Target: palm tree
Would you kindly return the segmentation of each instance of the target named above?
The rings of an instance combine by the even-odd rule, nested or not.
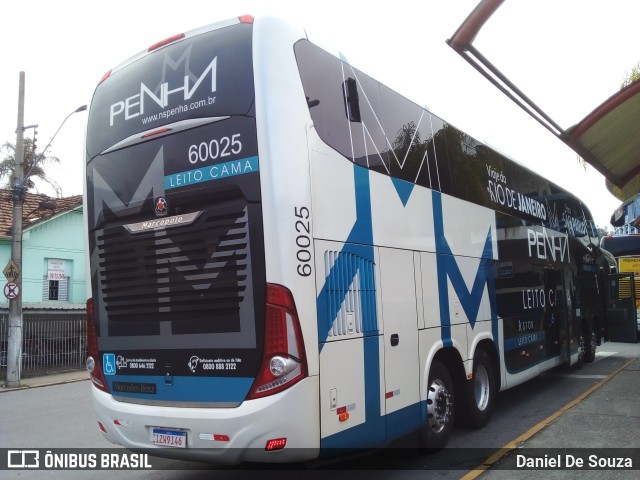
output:
[[[24,186],[27,191],[37,189],[33,179],[38,179],[50,185],[54,190],[58,198],[62,195],[61,187],[51,178],[46,173],[44,167],[51,164],[60,163],[60,159],[53,156],[45,156],[36,151],[33,139],[29,138],[24,138],[24,150],[23,171],[26,176]],[[15,159],[16,149],[15,145],[5,141],[0,150],[5,155],[0,162],[0,181],[4,180],[6,188],[13,188],[16,182],[15,173]]]

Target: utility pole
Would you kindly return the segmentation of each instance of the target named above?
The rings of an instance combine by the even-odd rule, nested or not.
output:
[[[25,74],[22,70],[19,75],[19,91],[16,139],[13,196],[13,218],[11,259],[18,269],[18,275],[13,282],[17,286],[12,290],[16,293],[15,298],[9,298],[8,348],[7,353],[6,387],[20,387],[22,344],[22,216],[24,196],[23,173],[24,147],[24,109],[25,87]]]
[[[5,287],[5,294],[9,299],[9,318],[6,383],[7,387],[20,387],[22,355],[22,328],[23,324],[22,311],[22,280],[23,206],[26,190],[26,181],[35,167],[44,156],[47,150],[62,127],[72,114],[87,110],[87,105],[82,105],[72,112],[65,118],[40,154],[33,161],[28,171],[24,173],[24,132],[26,128],[35,128],[39,125],[24,126],[25,72],[20,72],[18,115],[16,134],[17,135],[14,162],[14,182],[12,195],[13,209],[11,262],[4,271],[7,279],[15,277]],[[36,154],[34,145],[33,156]]]

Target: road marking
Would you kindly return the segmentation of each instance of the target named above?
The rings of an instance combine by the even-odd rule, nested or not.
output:
[[[484,461],[473,470],[460,478],[460,480],[473,480],[490,468],[513,451],[518,448],[526,441],[550,424],[552,423],[564,413],[582,401],[605,384],[612,378],[637,359],[632,357],[620,367],[577,397],[571,401],[554,413],[534,426],[524,433],[505,445]],[[610,352],[602,352],[606,354]]]

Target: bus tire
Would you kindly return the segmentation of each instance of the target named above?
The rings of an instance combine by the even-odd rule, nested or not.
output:
[[[597,343],[597,337],[596,333],[592,329],[585,325],[583,329],[585,340],[584,363],[590,363],[594,362],[596,353]]]
[[[473,375],[471,381],[466,382],[465,400],[465,407],[462,422],[466,425],[475,428],[482,428],[488,423],[492,414],[495,398],[497,392],[495,371],[494,366],[488,354],[482,349],[477,349],[473,359]]]
[[[583,365],[585,360],[587,339],[587,333],[584,325],[581,329],[580,334],[578,340],[578,358],[576,362],[568,367],[575,370],[581,369]]]
[[[443,363],[434,359],[430,369],[427,389],[426,412],[426,422],[423,428],[422,436],[422,446],[429,449],[441,449],[446,445],[451,435],[455,418],[454,388],[450,373]]]

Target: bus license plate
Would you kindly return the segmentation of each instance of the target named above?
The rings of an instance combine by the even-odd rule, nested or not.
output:
[[[153,428],[151,434],[152,443],[159,446],[179,448],[186,448],[187,441],[186,432],[182,431],[170,430],[157,428]]]

